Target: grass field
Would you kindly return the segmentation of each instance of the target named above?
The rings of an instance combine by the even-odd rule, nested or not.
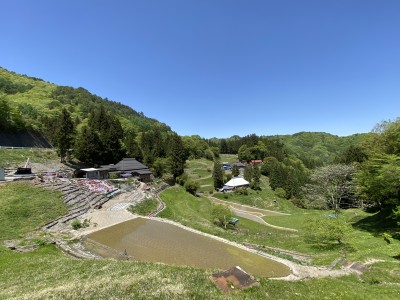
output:
[[[0,167],[19,166],[23,166],[29,157],[31,162],[36,163],[41,163],[51,161],[49,160],[59,161],[59,159],[55,151],[56,150],[47,149],[33,148],[31,149],[0,149]]]
[[[19,238],[61,215],[65,214],[67,210],[66,206],[61,199],[61,194],[57,192],[51,192],[42,188],[36,187],[26,181],[19,183],[9,183],[0,185],[0,240]]]
[[[129,208],[129,211],[135,214],[143,215],[145,216],[152,212],[156,209],[158,205],[158,201],[156,199],[152,199],[148,198],[150,199],[146,199]]]
[[[353,275],[336,278],[324,278],[294,282],[260,279],[260,286],[241,291],[234,291],[228,295],[222,293],[212,283],[209,277],[214,270],[202,270],[186,267],[131,261],[119,261],[110,259],[94,260],[78,260],[65,255],[53,245],[38,245],[39,249],[28,253],[17,253],[0,246],[0,299],[267,299],[396,299],[400,297],[400,243],[396,240],[391,244],[386,244],[380,236],[382,232],[390,230],[391,226],[385,218],[384,212],[369,213],[356,209],[343,211],[344,217],[352,225],[346,247],[319,248],[304,242],[303,227],[308,217],[313,216],[325,217],[329,212],[323,211],[298,209],[289,201],[279,198],[269,189],[267,179],[263,177],[263,189],[258,192],[251,191],[248,195],[229,194],[227,200],[223,194],[214,193],[215,196],[224,200],[290,213],[289,216],[264,217],[266,221],[275,225],[299,229],[296,234],[275,229],[241,218],[236,230],[225,230],[213,224],[211,217],[212,203],[207,197],[195,197],[185,192],[182,187],[176,186],[164,191],[161,196],[167,207],[159,216],[177,221],[187,226],[240,243],[250,243],[302,252],[311,255],[315,264],[328,265],[346,251],[348,260],[364,262],[370,260],[377,260],[359,279]],[[20,239],[22,244],[35,242],[28,233],[34,232],[39,233],[38,227],[64,213],[66,209],[59,195],[24,182],[0,184],[0,240],[13,239]]]

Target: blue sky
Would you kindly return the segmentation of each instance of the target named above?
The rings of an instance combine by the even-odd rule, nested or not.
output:
[[[400,1],[396,0],[264,0],[260,1],[212,0],[71,1],[38,0],[34,1],[0,0],[2,15],[0,19],[0,66],[15,72],[37,77],[57,84],[77,87],[81,86],[102,97],[121,102],[169,125],[181,135],[199,134],[204,137],[225,137],[255,133],[261,135],[290,134],[302,131],[323,131],[338,135],[345,135],[370,131],[375,124],[383,120],[393,119],[400,115]]]

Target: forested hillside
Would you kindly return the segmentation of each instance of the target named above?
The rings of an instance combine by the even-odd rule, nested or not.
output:
[[[45,130],[42,118],[46,117],[51,119],[60,115],[62,108],[66,108],[75,122],[79,123],[88,117],[89,113],[99,108],[102,104],[106,111],[117,116],[123,127],[124,128],[132,128],[138,131],[150,130],[153,126],[160,126],[165,130],[171,130],[168,126],[153,119],[149,118],[129,107],[118,102],[112,101],[92,94],[83,88],[75,88],[64,86],[60,86],[46,82],[41,79],[17,74],[0,67],[0,99],[7,100],[11,108],[11,118],[9,118],[9,125],[15,129],[20,129],[25,126],[32,129],[39,130]],[[1,117],[3,129],[7,119]]]
[[[302,160],[307,167],[313,168],[334,162],[338,160],[344,151],[350,147],[360,145],[366,142],[375,135],[372,133],[355,134],[350,136],[341,137],[327,133],[319,132],[300,132],[292,135],[259,136],[252,134],[242,137],[238,136],[234,136],[224,139],[218,139],[214,138],[209,140],[209,144],[220,148],[221,153],[230,154],[244,153],[245,148],[251,148],[257,146],[260,141],[270,149],[274,148],[273,145],[281,144],[284,152],[292,155]],[[258,151],[253,151],[252,153],[246,154],[241,158],[245,160],[260,159],[265,158],[264,154]]]
[[[115,163],[125,156],[135,157],[154,169],[155,173],[160,176],[166,174],[176,177],[183,172],[183,166],[189,152],[184,147],[182,139],[166,125],[154,119],[149,118],[127,106],[92,94],[83,88],[76,88],[55,85],[36,78],[18,74],[0,68],[0,129],[3,139],[15,144],[16,142],[8,137],[18,136],[30,138],[44,135],[49,142],[56,147],[61,160],[77,159],[83,162],[95,165]],[[33,143],[38,147],[44,144]]]

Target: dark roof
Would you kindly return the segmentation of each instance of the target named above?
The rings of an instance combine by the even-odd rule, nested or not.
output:
[[[141,170],[136,170],[132,172],[135,173],[136,173],[140,175],[152,174],[152,172],[148,169],[143,169]]]
[[[144,169],[148,169],[148,167],[144,165],[135,159],[133,158],[123,158],[122,160],[115,165],[117,169],[117,170],[124,171],[126,170],[129,171]]]
[[[148,169],[148,167],[144,165],[135,159],[133,158],[123,158],[121,161],[114,165],[105,165],[101,166],[100,170],[113,170],[131,172],[139,170],[146,170],[150,172],[151,173]]]
[[[246,167],[246,165],[240,162],[234,162],[236,163],[232,163],[232,167],[236,165],[238,167],[244,167],[242,168]]]

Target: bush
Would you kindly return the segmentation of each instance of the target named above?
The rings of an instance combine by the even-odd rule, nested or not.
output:
[[[324,218],[318,217],[310,218],[306,219],[306,223],[305,230],[306,233],[305,238],[306,242],[322,245],[330,244],[336,242],[341,245],[343,244],[347,236],[350,231],[350,227],[345,221],[342,217],[332,218],[328,216]]]
[[[197,191],[200,187],[199,183],[189,178],[188,178],[184,185],[185,190],[190,193],[194,195],[196,195],[196,194]]]
[[[215,205],[213,209],[212,210],[212,215],[214,223],[219,226],[224,227],[226,230],[233,215],[229,208],[223,205]]]
[[[283,188],[279,187],[275,189],[275,193],[278,197],[283,199],[286,198],[286,192]]]
[[[109,179],[118,179],[119,177],[119,175],[115,173],[109,173]]]
[[[176,183],[177,183],[182,186],[184,186],[186,182],[188,179],[188,175],[185,173],[182,174],[176,178]]]
[[[235,190],[234,193],[238,195],[248,195],[248,190],[245,188],[239,188]]]
[[[232,179],[232,174],[231,173],[227,173],[226,176],[227,182]]]
[[[74,230],[79,230],[77,229],[89,227],[90,223],[90,220],[89,219],[85,219],[82,223],[79,219],[74,219],[71,224],[71,225]]]

